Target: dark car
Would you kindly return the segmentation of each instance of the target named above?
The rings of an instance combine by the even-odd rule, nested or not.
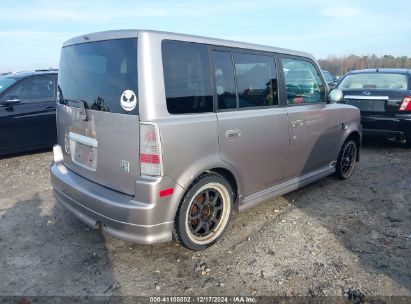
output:
[[[330,71],[325,70],[321,70],[322,74],[323,74],[324,78],[331,89],[335,87],[337,81],[336,77],[329,72]]]
[[[407,69],[368,69],[352,71],[343,76],[336,87],[343,91],[344,97],[343,102],[358,107],[361,112],[361,119],[363,127],[363,133],[365,136],[370,135],[381,136],[391,138],[411,144],[411,70]]]
[[[57,70],[49,70],[47,71],[40,71],[13,73],[0,77],[0,155],[33,150],[50,147],[56,142],[56,120],[55,116],[56,104],[56,94]]]

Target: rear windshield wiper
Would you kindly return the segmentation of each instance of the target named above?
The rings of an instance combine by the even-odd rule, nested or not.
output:
[[[80,117],[82,120],[86,121],[88,120],[87,111],[85,110],[89,109],[88,103],[86,101],[82,100],[65,99],[61,99],[59,102],[62,104],[78,108],[80,109]]]

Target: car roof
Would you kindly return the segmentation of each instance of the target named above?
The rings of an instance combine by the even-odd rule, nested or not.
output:
[[[356,74],[375,73],[387,73],[406,74],[411,75],[411,69],[390,68],[389,68],[379,68],[375,69],[371,69],[353,70],[347,73],[350,74]]]
[[[20,79],[31,76],[38,75],[56,75],[58,74],[58,70],[56,69],[52,69],[48,70],[43,70],[27,71],[23,71],[10,73],[2,76],[0,77],[12,78],[16,79]]]
[[[97,41],[130,38],[135,38],[143,36],[159,37],[162,39],[177,40],[201,43],[220,46],[249,49],[280,53],[311,58],[311,59],[315,60],[314,56],[308,53],[287,49],[268,46],[222,39],[191,35],[169,32],[150,30],[128,29],[130,30],[115,30],[92,33],[75,37],[63,43],[63,48],[72,45]]]

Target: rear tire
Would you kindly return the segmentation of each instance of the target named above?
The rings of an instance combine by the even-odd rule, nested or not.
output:
[[[176,241],[182,245],[192,250],[203,250],[211,246],[221,238],[228,226],[233,208],[233,190],[229,183],[221,176],[214,174],[209,174],[202,177],[188,190],[179,206],[174,222],[173,232],[173,236]]]
[[[347,179],[351,177],[354,171],[358,155],[358,145],[354,140],[348,139],[343,145],[340,152],[337,162],[336,169],[336,175],[342,179]]]

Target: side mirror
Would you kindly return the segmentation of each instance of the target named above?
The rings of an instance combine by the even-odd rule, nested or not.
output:
[[[9,106],[11,106],[20,103],[21,101],[17,95],[8,95],[0,102],[2,105]]]
[[[338,103],[342,101],[344,96],[343,97],[343,92],[339,89],[334,89],[332,90],[331,90],[328,96],[328,99],[329,103]]]

